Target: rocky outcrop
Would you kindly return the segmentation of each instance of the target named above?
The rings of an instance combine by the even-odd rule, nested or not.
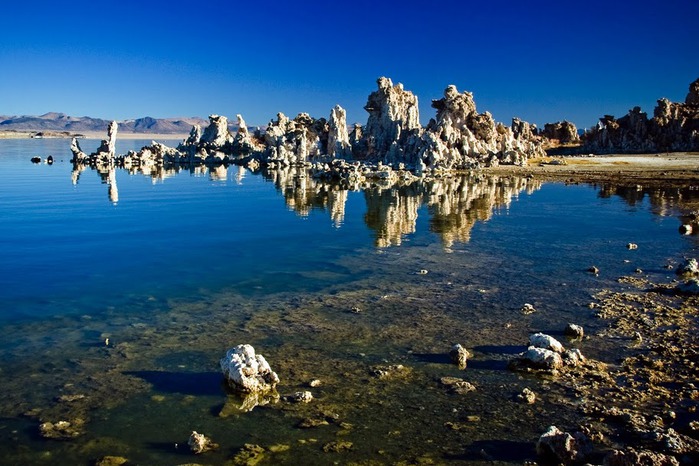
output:
[[[551,123],[546,123],[541,133],[542,136],[552,141],[554,141],[558,144],[576,144],[580,142],[580,138],[576,126],[572,123],[564,120],[559,122]]]
[[[394,169],[423,173],[428,170],[468,169],[497,164],[524,164],[529,157],[544,155],[540,138],[528,123],[515,118],[509,127],[495,121],[489,112],[478,114],[471,92],[459,93],[455,86],[448,86],[442,99],[432,101],[438,115],[423,129],[419,121],[418,98],[399,83],[394,85],[390,78],[382,77],[377,80],[378,89],[370,94],[365,108],[369,114],[366,126],[356,125],[348,135],[345,110],[338,105],[331,110],[330,119],[316,119],[303,112],[292,120],[280,112],[266,129],[251,135],[241,115],[237,115],[238,130],[234,137],[229,131],[226,116],[211,115],[204,131],[195,125],[187,138],[175,149],[154,143],[121,159],[131,166],[153,166],[172,164],[217,165],[231,163],[247,164],[253,161],[272,167],[321,165],[315,166],[318,170],[338,168],[326,165],[337,159],[349,159],[377,165],[377,178],[395,175]],[[99,159],[112,160],[115,155],[116,122],[110,126],[109,137],[93,156],[85,156],[75,139],[71,147],[76,163]]]
[[[215,150],[223,150],[232,140],[231,136],[228,130],[228,120],[226,116],[212,115],[209,118],[210,122],[209,126],[206,128],[199,141],[199,145]]]
[[[546,371],[555,373],[555,372],[568,366],[578,366],[585,363],[586,359],[578,349],[566,350],[562,344],[552,336],[541,333],[530,334],[528,348],[510,362],[510,368],[515,369],[533,369]]]
[[[638,106],[631,109],[627,115],[617,120],[612,115],[605,115],[593,129],[583,135],[583,150],[588,152],[603,153],[636,153],[670,151],[699,151],[699,79],[690,84],[689,91],[684,103],[674,103],[664,98],[659,100],[651,120]]]
[[[349,158],[352,154],[346,119],[346,112],[341,106],[337,105],[331,111],[330,118],[328,122],[328,133],[327,154],[332,158]]]
[[[112,121],[108,126],[107,139],[101,141],[101,143],[97,150],[89,155],[86,155],[82,150],[76,138],[73,138],[71,142],[71,151],[73,155],[72,163],[77,163],[103,164],[109,164],[113,163],[116,155],[116,137],[118,129],[118,125],[116,121]]]
[[[410,159],[409,142],[419,136],[421,128],[419,117],[418,99],[414,94],[404,89],[401,83],[393,85],[391,78],[382,77],[377,80],[378,90],[371,93],[364,108],[369,114],[367,123],[362,132],[362,138],[354,156],[360,159],[381,160],[388,163],[392,163]]]
[[[451,85],[445,89],[443,98],[432,102],[432,106],[437,110],[436,118],[431,120],[423,137],[424,143],[420,151],[420,167],[435,169],[454,169],[475,168],[482,165],[496,165],[500,163],[523,165],[528,157],[545,155],[539,137],[535,136],[530,125],[525,122],[515,118],[510,127],[495,122],[490,112],[481,113],[477,112],[472,92],[459,93],[455,86]]]
[[[291,120],[282,113],[278,113],[276,120],[270,122],[264,135],[265,150],[261,157],[263,162],[274,166],[307,165],[313,160],[322,158],[327,153],[328,135],[328,126],[325,119],[316,120],[306,113],[301,113],[295,118]]]

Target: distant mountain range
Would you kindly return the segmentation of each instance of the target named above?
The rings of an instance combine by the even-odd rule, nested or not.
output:
[[[94,132],[106,132],[110,120],[87,117],[75,117],[60,113],[51,112],[38,116],[0,116],[0,131],[26,131],[31,132],[54,131],[66,131],[71,133]],[[202,129],[209,125],[208,120],[196,117],[186,118],[160,118],[145,117],[141,118],[119,121],[119,132],[128,133],[182,134],[189,133],[193,125],[200,125]],[[233,130],[237,129],[237,120],[229,123],[229,128]]]

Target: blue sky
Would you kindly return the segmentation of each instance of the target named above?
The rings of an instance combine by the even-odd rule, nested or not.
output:
[[[567,119],[582,128],[592,126],[602,114],[623,115],[636,104],[651,115],[658,97],[683,102],[689,83],[699,77],[699,2],[694,0],[634,1],[498,1],[387,2],[358,0],[350,2],[292,1],[237,2],[217,0],[178,2],[76,0],[68,2],[46,1],[4,2],[0,12],[0,115],[41,114],[51,111],[110,119],[124,119],[142,117],[206,116],[215,112],[234,118],[240,112],[249,124],[264,125],[280,111],[292,117],[301,112],[325,118],[336,103],[347,109],[349,123],[366,121],[365,103],[379,76],[388,76],[418,96],[423,124],[435,115],[429,104],[450,84],[473,93],[479,111],[490,111],[497,121],[509,122],[515,116],[537,124]]]

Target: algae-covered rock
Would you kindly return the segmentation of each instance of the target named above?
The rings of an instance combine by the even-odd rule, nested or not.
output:
[[[264,459],[265,449],[259,445],[251,444],[245,444],[231,460],[229,464],[233,466],[254,466]]]

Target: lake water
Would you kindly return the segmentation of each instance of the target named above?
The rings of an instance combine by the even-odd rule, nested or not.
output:
[[[579,415],[545,379],[507,371],[507,360],[523,349],[529,333],[542,330],[561,338],[566,322],[583,324],[590,338],[575,344],[586,356],[614,363],[622,349],[594,334],[605,327],[588,306],[597,290],[623,288],[616,278],[637,273],[662,282],[674,278],[665,266],[697,253],[697,237],[679,235],[680,215],[699,206],[699,194],[694,189],[572,185],[517,178],[476,175],[395,186],[344,186],[319,182],[295,170],[255,173],[239,167],[152,172],[73,170],[68,140],[0,140],[0,361],[0,437],[0,464],[87,464],[104,455],[124,456],[136,464],[165,465],[191,463],[222,464],[247,443],[266,448],[261,464],[388,464],[425,461],[475,464],[490,459],[516,464],[535,457],[534,442],[549,424],[574,427]],[[227,348],[248,342],[264,355],[281,378],[280,395],[309,389],[315,398],[309,405],[277,401],[241,411],[242,401],[226,393],[217,364]],[[38,424],[61,420],[84,423],[79,436],[70,440],[43,439]],[[221,448],[197,457],[187,451],[186,442],[192,429],[210,436]],[[453,343],[461,343],[474,354],[465,372],[450,364],[446,355]],[[440,381],[441,376],[462,377],[478,388],[467,395],[450,394]],[[530,407],[512,400],[526,386],[540,394],[540,401]],[[372,374],[377,367],[399,364],[406,369],[394,376],[379,379]],[[142,147],[151,141],[118,140],[118,153]],[[29,163],[34,155],[55,157],[53,165]],[[524,302],[533,304],[538,312],[525,316],[519,311]],[[98,141],[84,140],[81,147],[89,154]],[[598,277],[586,271],[593,264],[601,270]],[[320,387],[308,388],[313,378],[322,381]]]

